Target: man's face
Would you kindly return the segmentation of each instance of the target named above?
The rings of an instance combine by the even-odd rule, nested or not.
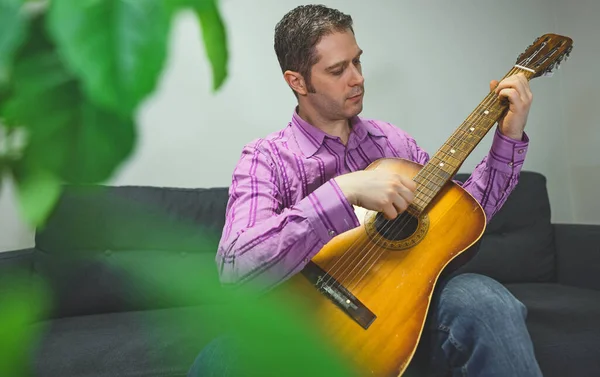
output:
[[[319,112],[324,118],[332,120],[347,119],[359,114],[363,109],[364,82],[360,60],[362,51],[358,46],[353,33],[349,30],[345,32],[336,32],[322,38],[316,47],[316,52],[320,59],[311,69],[311,82],[314,92],[307,95],[307,99]]]

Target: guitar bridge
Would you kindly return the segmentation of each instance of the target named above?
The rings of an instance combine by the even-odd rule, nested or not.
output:
[[[359,300],[349,291],[344,287],[335,279],[316,264],[310,261],[301,272],[318,290],[322,294],[331,301],[362,327],[367,330],[376,318],[376,315],[372,312]]]

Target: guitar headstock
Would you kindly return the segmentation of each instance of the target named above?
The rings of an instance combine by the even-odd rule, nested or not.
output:
[[[517,59],[517,67],[524,69],[533,73],[532,78],[542,76],[551,76],[554,69],[558,69],[563,60],[566,61],[572,51],[573,45],[572,39],[568,37],[555,34],[545,34],[538,38]]]

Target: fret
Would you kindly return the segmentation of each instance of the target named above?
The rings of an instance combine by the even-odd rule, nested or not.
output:
[[[456,161],[459,165],[463,160],[461,158],[456,157],[456,152],[452,153],[451,150],[447,150],[441,149],[440,150],[437,154],[441,154],[445,156],[444,159],[446,159],[446,163],[453,166],[455,168],[457,167],[454,162],[449,161],[445,158],[449,158]]]
[[[415,216],[418,216],[425,208],[425,206],[420,206],[416,205],[413,201],[413,203],[411,203],[407,209],[408,210],[406,211]]]
[[[485,135],[489,129],[489,128],[495,124],[495,122],[489,121],[489,124],[486,124],[480,121],[465,121],[463,124],[467,126],[467,129],[474,126],[475,130],[473,131],[469,131],[469,132],[477,135],[478,136],[485,136]]]
[[[420,208],[425,208],[430,201],[432,199],[426,200],[425,200],[419,197],[416,197],[412,203],[413,204],[417,205]]]
[[[417,189],[415,197],[425,197],[429,200],[433,199],[437,191],[428,187],[422,186],[422,189]]]
[[[432,199],[436,191],[435,189],[438,187],[434,187],[432,188],[425,185],[421,185],[417,188],[416,192],[425,195],[429,195]],[[431,193],[429,194],[425,193],[424,190],[427,190]]]
[[[459,127],[451,136],[450,139],[452,139],[456,143],[466,144],[470,144],[468,137],[472,135],[471,134],[471,133],[466,131],[461,128],[463,127]]]
[[[464,133],[478,138],[482,138],[487,133],[487,129],[482,129],[480,124],[478,124],[470,122],[465,122],[464,124],[463,122],[463,127],[460,127],[459,130]],[[471,131],[471,128],[473,128],[473,131]]]
[[[447,141],[446,143],[445,141],[444,146],[448,150],[454,150],[454,153],[451,154],[460,161],[464,161],[468,156],[468,153],[461,150],[458,146],[450,145]]]
[[[425,186],[427,187],[434,192],[442,185],[444,178],[436,173],[437,172],[433,172],[429,173],[426,179],[429,184]]]
[[[449,180],[453,178],[459,168],[474,149],[496,123],[506,107],[498,100],[498,96],[494,93],[490,93],[485,98],[456,130],[449,137],[431,159],[417,175],[415,179],[418,185],[415,197],[413,211],[422,212]]]
[[[473,137],[475,136],[469,132],[465,131],[461,129],[458,129],[457,132],[461,133],[465,136],[458,136],[459,140],[461,140],[467,144],[471,151],[475,147],[477,142],[480,141],[480,138]]]
[[[439,171],[432,171],[431,173],[435,175],[440,171],[438,170],[440,170],[448,174],[452,174],[453,170],[454,169],[449,169],[450,165],[449,166],[446,162],[439,158],[440,157],[436,154],[432,158],[429,163],[435,166],[435,168]],[[447,179],[447,175],[439,175],[437,176],[443,180]]]
[[[499,119],[500,114],[494,114],[490,117],[489,115],[480,115],[479,114],[478,119],[470,121],[472,122],[491,123],[492,125],[497,122],[498,117]]]
[[[418,200],[422,202],[426,205],[431,201],[432,201],[435,196],[436,192],[432,192],[432,194],[428,194],[424,192],[421,190],[422,191],[418,191],[415,195],[415,201],[417,197],[418,199]]]

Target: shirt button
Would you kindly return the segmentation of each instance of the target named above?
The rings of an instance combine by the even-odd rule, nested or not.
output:
[[[311,260],[309,258],[305,258],[304,261],[306,263],[307,263]]]
[[[511,166],[513,166],[513,162],[509,162],[508,165],[509,166],[513,167]]]
[[[524,149],[519,149],[518,152],[519,154],[523,154],[524,153]]]
[[[335,231],[333,230],[329,230],[328,234],[332,237],[335,235]]]

